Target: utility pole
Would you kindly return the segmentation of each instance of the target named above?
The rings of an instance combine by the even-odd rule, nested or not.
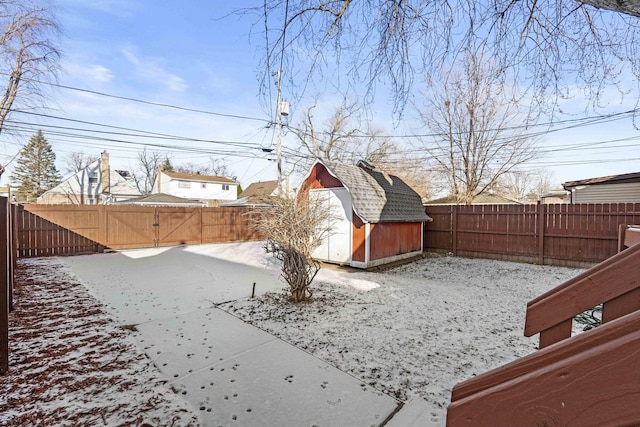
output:
[[[282,130],[281,107],[281,80],[282,70],[278,69],[276,73],[277,77],[276,83],[277,87],[277,105],[276,114],[277,136],[277,181],[278,195],[282,196],[283,192],[282,191],[282,147],[281,149],[282,141]]]

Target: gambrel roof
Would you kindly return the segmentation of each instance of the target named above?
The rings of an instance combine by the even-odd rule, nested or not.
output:
[[[331,175],[338,179],[351,194],[354,212],[365,222],[371,223],[388,222],[415,222],[432,220],[426,213],[420,197],[416,192],[399,177],[375,170],[372,166],[362,162],[360,166],[354,166],[336,162],[324,161],[316,161],[324,166]]]

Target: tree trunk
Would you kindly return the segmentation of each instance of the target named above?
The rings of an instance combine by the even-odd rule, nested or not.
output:
[[[604,9],[629,15],[631,16],[640,17],[640,2],[636,1],[622,0],[580,0],[580,3],[592,6],[600,9]]]

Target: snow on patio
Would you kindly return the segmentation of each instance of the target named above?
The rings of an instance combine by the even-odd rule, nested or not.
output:
[[[255,282],[257,295],[281,290],[283,286],[270,258],[264,256],[260,243],[163,248],[125,251],[111,254],[82,256],[63,259],[94,294],[110,306],[118,320],[136,331],[135,336],[139,344],[158,369],[168,378],[173,389],[198,409],[201,422],[206,426],[229,425],[255,426],[272,425],[338,425],[379,426],[398,405],[398,401],[319,359],[217,308],[217,304],[251,295]]]
[[[16,286],[14,292],[15,310],[10,317],[10,372],[0,377],[0,425],[15,426],[186,426],[199,426],[197,411],[169,389],[166,381],[138,348],[128,331],[119,327],[79,282],[72,279],[70,272],[61,265],[58,258],[21,259],[16,274]]]

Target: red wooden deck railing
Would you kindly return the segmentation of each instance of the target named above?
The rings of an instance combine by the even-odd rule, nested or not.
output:
[[[524,335],[531,336],[540,332],[540,351],[472,379],[459,383],[454,387],[447,415],[447,426],[529,426],[550,425],[601,426],[640,425],[640,306],[640,244],[636,244],[528,303]],[[603,303],[602,326],[571,338],[572,317]],[[629,244],[636,242],[634,235],[623,241]],[[637,233],[635,229],[624,233]]]

